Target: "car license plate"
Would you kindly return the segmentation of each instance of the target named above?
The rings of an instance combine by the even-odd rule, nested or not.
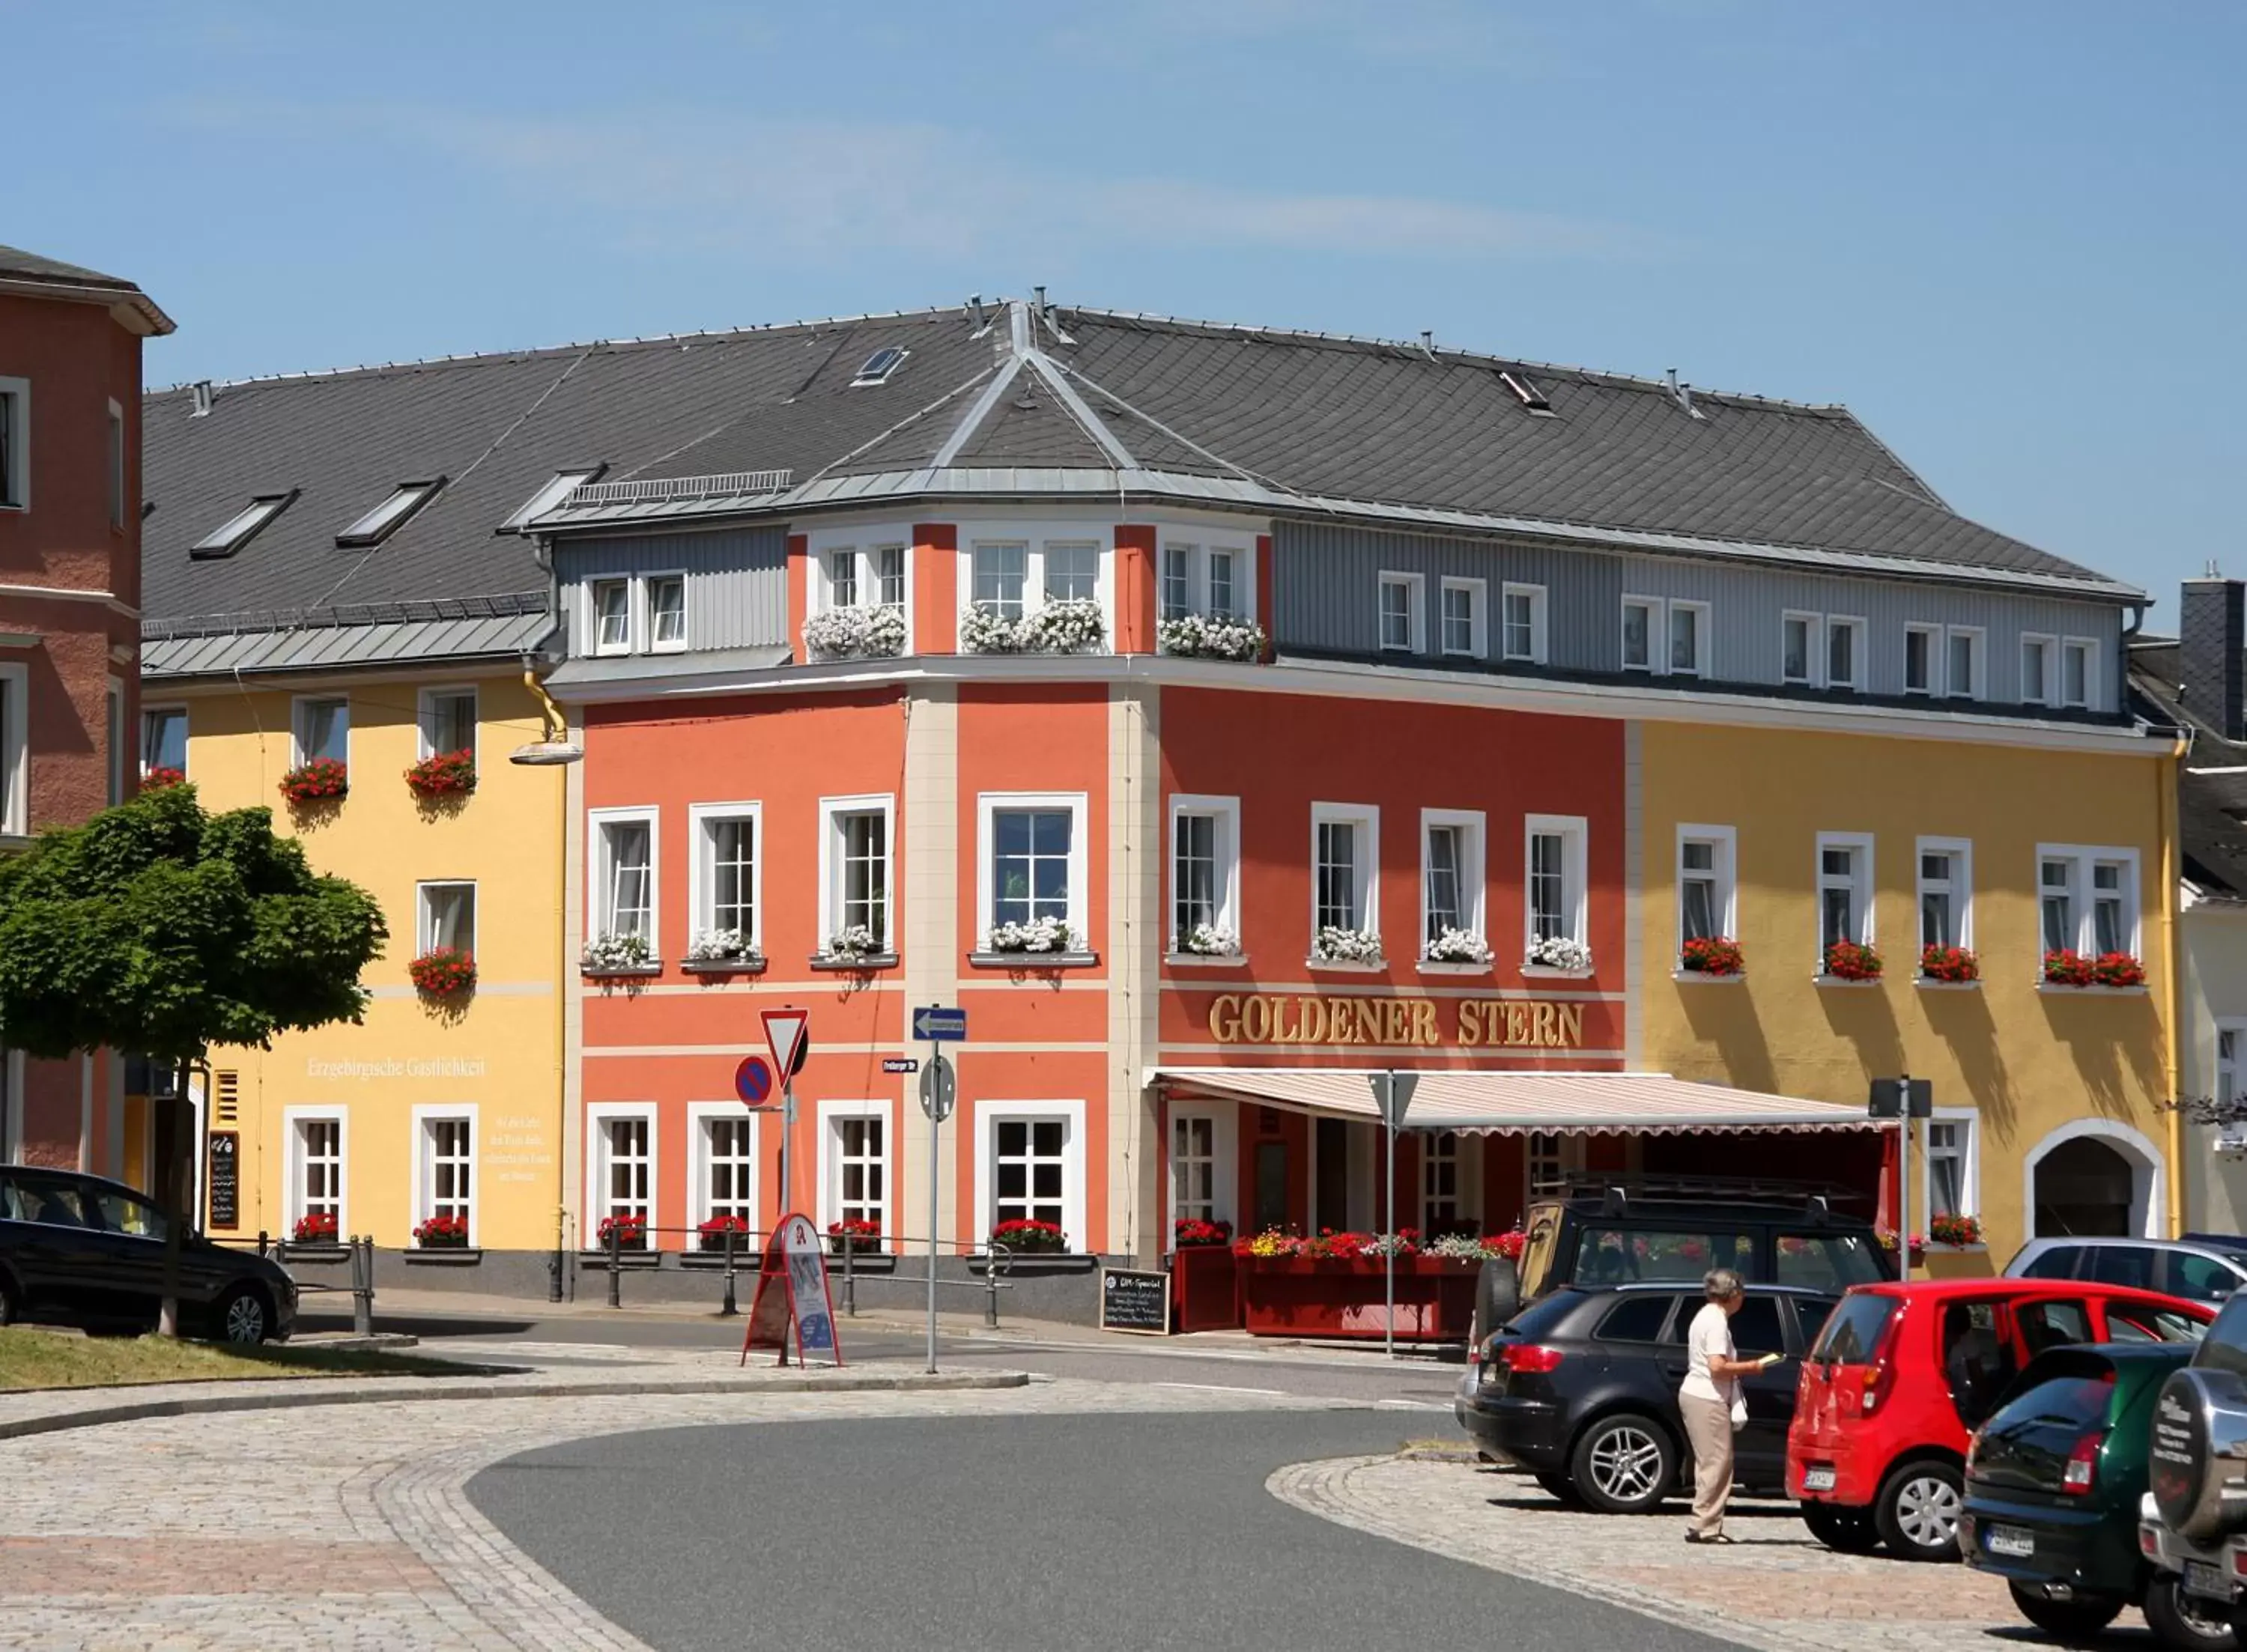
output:
[[[1804,1476],[1804,1491],[1812,1492],[1832,1492],[1836,1485],[1836,1471],[1831,1466],[1812,1466],[1806,1469]]]
[[[2203,1562],[2188,1560],[2184,1565],[2182,1580],[2185,1592],[2197,1597],[2228,1601],[2232,1599],[2232,1590],[2223,1573],[2216,1566]]]
[[[2005,1525],[1993,1525],[1986,1528],[1984,1539],[1985,1546],[1991,1554],[2019,1558],[2031,1557],[2034,1552],[2034,1534],[2027,1529]]]

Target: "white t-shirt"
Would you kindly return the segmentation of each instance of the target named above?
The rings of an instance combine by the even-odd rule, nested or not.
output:
[[[1737,1379],[1712,1377],[1710,1362],[1711,1357],[1737,1358],[1730,1329],[1730,1316],[1714,1301],[1706,1303],[1693,1318],[1688,1334],[1689,1371],[1681,1386],[1681,1395],[1714,1401],[1729,1405],[1734,1397]]]

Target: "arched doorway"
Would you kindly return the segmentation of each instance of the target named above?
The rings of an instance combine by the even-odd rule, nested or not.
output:
[[[2039,1237],[2068,1236],[2128,1237],[2138,1232],[2133,1218],[2143,1208],[2138,1179],[2142,1169],[2107,1140],[2084,1135],[2059,1143],[2036,1163],[2032,1170],[2033,1232]]]

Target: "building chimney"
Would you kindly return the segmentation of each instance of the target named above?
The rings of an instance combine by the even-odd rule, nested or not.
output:
[[[2247,583],[2223,577],[2211,564],[2208,576],[2182,583],[2180,610],[2180,698],[2186,708],[2200,722],[2230,742],[2247,741]]]
[[[207,416],[211,411],[214,397],[214,387],[211,380],[195,381],[191,388],[191,417]]]

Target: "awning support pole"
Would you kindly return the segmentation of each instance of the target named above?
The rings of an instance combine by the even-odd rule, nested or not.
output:
[[[1389,1232],[1384,1250],[1384,1286],[1385,1294],[1384,1334],[1385,1358],[1395,1360],[1394,1314],[1395,1310],[1394,1267],[1399,1230],[1396,1204],[1395,1159],[1398,1123],[1395,1102],[1396,1076],[1393,1068],[1384,1074],[1383,1114],[1386,1124],[1387,1158],[1384,1199],[1387,1207]]]

